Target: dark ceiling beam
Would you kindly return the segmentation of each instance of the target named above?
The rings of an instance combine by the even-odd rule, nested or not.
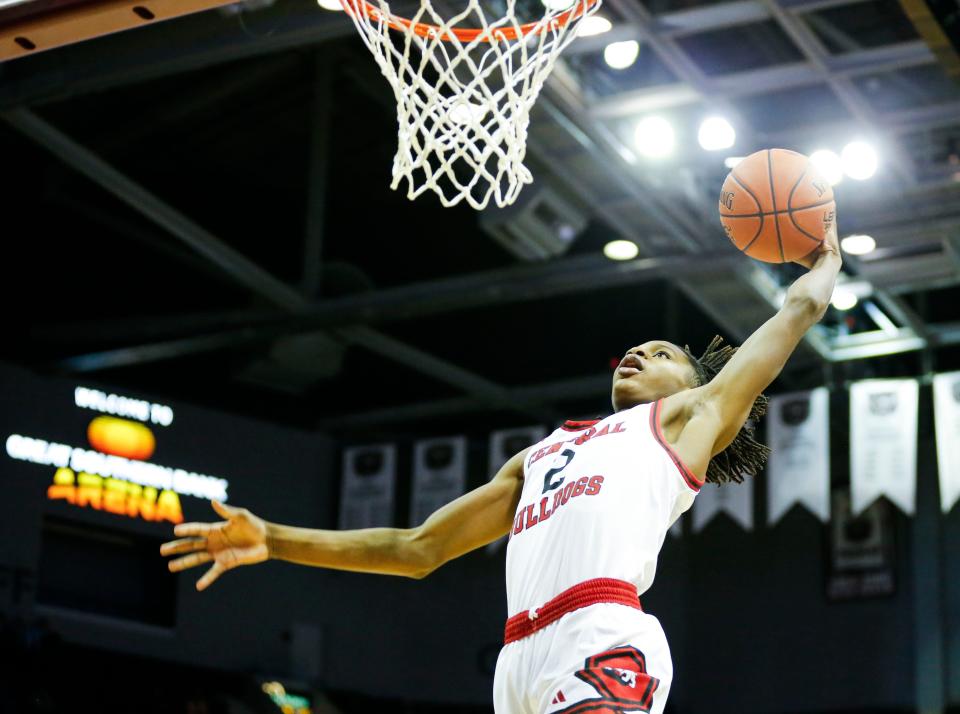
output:
[[[26,109],[17,109],[0,115],[10,125],[51,152],[61,160],[148,218],[169,231],[172,235],[215,264],[238,282],[285,311],[296,313],[309,307],[309,301],[294,289],[276,278],[105,162],[93,153]],[[366,328],[344,328],[339,335],[384,357],[460,389],[498,408],[510,409],[543,418],[552,416],[548,410],[535,405],[509,402],[507,390],[495,383],[411,346]],[[95,359],[85,361],[86,371],[99,368]]]
[[[320,428],[334,432],[358,431],[424,420],[484,411],[487,407],[482,403],[468,397],[461,397],[354,413],[323,420],[319,423]],[[603,400],[609,397],[612,375],[605,373],[579,378],[555,381],[511,389],[512,398],[534,400],[540,403],[557,404],[592,399]],[[960,322],[933,324],[929,329],[932,346],[936,348],[960,344]],[[864,358],[876,354],[886,354],[882,348],[878,349],[875,344],[884,342],[883,336],[869,334],[863,344],[844,348],[838,357],[838,361]],[[904,339],[902,344],[894,344],[894,352],[915,351],[924,349],[918,340]],[[780,378],[788,377],[789,373],[783,372]]]
[[[427,401],[409,405],[366,411],[323,420],[319,425],[322,430],[335,432],[356,431],[385,426],[483,411],[487,409],[486,405],[468,397],[460,397],[442,400]],[[553,404],[564,403],[590,399],[602,400],[610,396],[612,373],[604,373],[584,377],[555,381],[510,389],[510,398],[514,400]]]
[[[280,336],[325,329],[336,329],[425,317],[461,310],[545,299],[552,297],[640,284],[648,281],[698,275],[745,259],[737,252],[728,250],[724,252],[640,259],[626,262],[612,262],[599,255],[590,255],[453,277],[313,303],[294,314],[223,313],[223,324],[230,324],[228,329],[216,329],[217,315],[199,315],[196,320],[188,322],[190,329],[207,326],[207,334],[183,336],[77,356],[65,362],[70,369],[81,371],[148,363],[245,343],[268,340]],[[74,340],[78,335],[95,336],[99,327],[95,322],[64,325],[59,333],[50,327],[42,332],[46,339]],[[116,339],[137,337],[143,334],[136,322],[120,321],[107,325],[107,338]],[[166,329],[176,331],[177,316],[169,316],[161,322]],[[144,317],[145,322],[156,318]]]
[[[9,125],[45,148],[62,161],[129,206],[178,238],[194,251],[212,262],[242,285],[259,294],[278,307],[295,311],[303,305],[302,297],[294,290],[222,242],[208,231],[199,226],[103,160],[28,110],[16,109],[0,114]]]
[[[301,282],[301,292],[311,298],[318,296],[321,288],[322,254],[329,173],[332,120],[331,116],[335,100],[333,93],[331,55],[321,49],[315,53],[314,62],[313,100],[311,108],[308,162],[307,205],[305,222],[304,251]]]
[[[0,65],[0,110],[21,106],[33,106],[227,63],[316,44],[357,33],[350,20],[342,14],[321,10],[313,0],[284,0],[268,8],[227,16],[220,12],[209,12],[106,37],[44,54]]]
[[[181,339],[196,335],[207,335],[264,324],[279,317],[278,313],[270,309],[258,309],[225,311],[221,309],[192,313],[157,314],[95,320],[31,325],[28,330],[29,339],[53,346],[59,344],[134,344],[139,342]],[[205,262],[205,270],[214,271],[215,267]],[[220,271],[216,271],[218,276],[227,279]]]

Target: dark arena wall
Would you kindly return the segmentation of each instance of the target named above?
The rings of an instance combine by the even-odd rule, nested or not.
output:
[[[57,468],[10,457],[10,434],[85,448],[87,425],[101,414],[75,405],[76,386],[156,402],[152,398],[85,381],[43,378],[19,368],[2,367],[0,428],[9,448],[0,458],[5,497],[0,502],[6,657],[17,654],[21,674],[35,685],[30,694],[56,704],[53,709],[30,705],[9,679],[5,686],[14,711],[61,711],[65,683],[99,676],[104,662],[170,675],[163,702],[244,700],[259,682],[280,678],[296,689],[339,701],[343,711],[363,711],[404,700],[409,711],[434,711],[427,706],[487,710],[504,617],[503,554],[473,553],[421,581],[316,570],[277,563],[231,572],[204,594],[194,592],[195,572],[169,575],[155,548],[171,535],[172,523],[106,511],[106,500],[69,503],[66,496],[50,498]],[[666,539],[655,586],[642,598],[644,609],[659,617],[670,639],[676,672],[669,712],[791,712],[914,711],[922,687],[929,686],[929,647],[944,647],[949,701],[960,702],[960,579],[956,576],[960,546],[960,523],[956,514],[941,518],[937,508],[932,438],[921,438],[918,516],[911,520],[893,512],[892,595],[837,603],[825,596],[830,537],[826,527],[797,509],[775,526],[745,532],[723,517],[699,534]],[[269,520],[314,527],[335,526],[337,446],[330,438],[176,403],[169,426],[147,423],[156,436],[155,463],[228,480],[229,503],[246,506]],[[210,519],[205,500],[180,494],[183,519]],[[481,449],[471,448],[470,483],[482,480]],[[43,666],[69,661],[70,677],[44,677]],[[761,484],[753,508],[760,514],[764,492]]]

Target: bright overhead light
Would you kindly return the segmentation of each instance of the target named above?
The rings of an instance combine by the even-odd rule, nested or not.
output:
[[[841,286],[836,286],[831,299],[831,304],[838,310],[846,311],[854,307],[858,301],[857,295],[853,291]]]
[[[822,149],[814,152],[809,156],[810,160],[828,182],[832,185],[837,185],[842,181],[843,175],[843,168],[840,157],[834,152],[830,150]]]
[[[334,11],[343,11],[343,6],[339,0],[317,0],[319,6],[325,10]]]
[[[591,36],[606,33],[612,29],[612,22],[605,17],[595,14],[581,20],[577,26],[577,35],[581,37]]]
[[[847,144],[842,151],[841,160],[843,171],[851,178],[857,180],[865,180],[871,178],[876,172],[878,165],[878,158],[875,149],[869,144],[863,141],[854,141]]]
[[[854,234],[846,237],[841,240],[841,247],[844,252],[853,255],[863,255],[872,252],[876,246],[876,242],[871,236],[862,234]]]
[[[658,116],[649,116],[640,121],[635,130],[635,141],[638,151],[649,158],[662,158],[671,154],[674,147],[675,138],[673,128],[667,120]]]
[[[611,68],[618,69],[624,69],[632,65],[636,60],[639,54],[639,43],[634,40],[629,40],[625,41],[610,43],[604,48],[604,60]]]
[[[698,141],[703,149],[709,151],[715,151],[730,148],[735,143],[736,133],[732,125],[725,118],[716,116],[705,119],[701,124],[698,133]]]
[[[604,254],[608,259],[621,261],[634,259],[638,254],[639,250],[637,245],[631,241],[627,240],[615,240],[607,243],[603,249]]]
[[[726,168],[731,169],[735,168],[738,164],[746,158],[742,156],[731,156],[724,159],[724,164]]]
[[[549,10],[554,11],[562,11],[571,7],[577,0],[541,0],[542,4]]]

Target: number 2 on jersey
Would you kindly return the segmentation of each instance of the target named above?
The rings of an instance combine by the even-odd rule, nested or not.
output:
[[[561,452],[560,456],[565,457],[566,461],[561,466],[550,469],[544,476],[544,487],[542,493],[546,493],[557,488],[563,484],[565,477],[561,476],[556,482],[551,482],[552,478],[569,466],[576,453],[571,449],[566,449]]]

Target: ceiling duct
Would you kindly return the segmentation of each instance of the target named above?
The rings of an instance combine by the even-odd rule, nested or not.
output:
[[[271,345],[267,354],[246,365],[236,376],[241,381],[259,385],[281,392],[293,394],[302,393],[321,380],[337,376],[341,371],[344,354],[344,345],[322,332],[314,332],[280,338]]]
[[[514,204],[504,208],[489,208],[479,214],[480,227],[511,253],[523,261],[538,261],[547,260],[564,254],[578,235],[586,228],[588,217],[586,213],[552,187],[541,183],[538,187],[527,187]]]

